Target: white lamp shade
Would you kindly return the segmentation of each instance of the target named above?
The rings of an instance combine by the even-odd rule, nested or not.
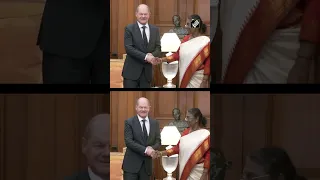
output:
[[[161,136],[161,144],[164,145],[177,145],[180,139],[181,135],[176,126],[165,126],[162,130],[160,134]]]
[[[181,43],[181,42],[177,34],[175,33],[164,33],[164,34],[161,39],[161,51],[164,52],[176,52],[178,49]]]

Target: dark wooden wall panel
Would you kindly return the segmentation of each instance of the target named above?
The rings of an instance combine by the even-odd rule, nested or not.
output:
[[[232,169],[227,172],[226,180],[239,179],[244,165],[244,159],[250,151],[269,145],[276,145],[285,148],[289,154],[299,173],[309,179],[316,180],[320,180],[320,166],[319,157],[320,145],[317,137],[320,137],[320,114],[318,110],[320,106],[320,95],[264,95],[212,95],[213,105],[212,111],[218,113],[213,115],[215,117],[214,124],[214,139],[216,142],[213,147],[220,147],[225,152],[226,158],[234,162]]]

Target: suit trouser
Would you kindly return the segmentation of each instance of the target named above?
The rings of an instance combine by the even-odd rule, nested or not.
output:
[[[145,68],[143,68],[143,69],[138,80],[132,80],[124,78],[123,83],[123,87],[126,88],[150,88],[151,86],[151,82],[147,79],[146,75],[147,76],[145,72]]]
[[[123,178],[123,180],[150,180],[151,178],[152,177],[148,175],[146,171],[145,162],[143,162],[141,167],[138,173],[131,173],[124,171]]]
[[[77,59],[66,57],[61,56],[56,54],[50,54],[43,51],[43,60],[42,67],[43,83],[46,84],[110,84],[110,74],[109,76],[110,67],[108,57],[109,59],[109,53],[107,49],[109,41],[105,30],[103,30],[99,40],[94,50],[88,57]],[[103,29],[105,29],[108,25],[105,24]]]

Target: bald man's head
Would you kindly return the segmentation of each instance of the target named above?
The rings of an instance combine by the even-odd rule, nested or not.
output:
[[[92,171],[103,179],[108,179],[110,172],[110,138],[110,114],[100,114],[93,117],[89,122],[86,128],[82,144],[82,153],[86,156],[88,164]]]
[[[150,17],[150,13],[151,15],[149,7],[145,4],[141,4],[137,7],[136,12],[136,16],[137,20],[139,23],[144,25],[147,24]]]
[[[141,98],[137,99],[136,103],[137,107],[139,104],[147,103],[150,107],[150,102],[147,98],[143,97],[139,97]]]
[[[142,10],[142,11],[147,10],[150,14],[150,10],[149,7],[145,4],[142,4],[138,5],[138,6],[136,10],[136,12],[138,12]]]
[[[89,121],[89,122],[86,127],[85,131],[84,138],[89,139],[94,131],[105,130],[109,131],[110,129],[110,115],[108,114],[99,114],[95,116]]]
[[[142,97],[138,99],[136,103],[136,111],[139,116],[143,118],[147,117],[150,109],[150,103],[148,99],[144,97]]]

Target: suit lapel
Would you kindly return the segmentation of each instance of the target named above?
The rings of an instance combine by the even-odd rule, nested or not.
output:
[[[143,40],[141,31],[137,22],[135,27],[136,31],[136,34],[135,32],[136,36],[140,39],[139,40],[141,43],[138,44],[144,49],[146,48],[143,46]]]
[[[149,23],[149,27],[150,33],[149,41],[148,45],[147,50],[149,50],[150,45],[153,41],[155,36],[155,32],[153,28],[152,28],[150,24]]]
[[[90,180],[89,174],[88,171],[87,171],[80,173],[78,177],[77,176],[77,180]]]
[[[139,133],[141,137],[141,138],[143,141],[144,143],[144,137],[143,130],[141,126],[140,122],[137,116],[136,115],[134,120],[135,124],[135,129],[139,130],[140,132]]]
[[[154,121],[153,120],[149,118],[150,129],[149,132],[148,141],[147,139],[148,145],[151,138],[151,135],[152,137],[155,131],[154,130]]]

